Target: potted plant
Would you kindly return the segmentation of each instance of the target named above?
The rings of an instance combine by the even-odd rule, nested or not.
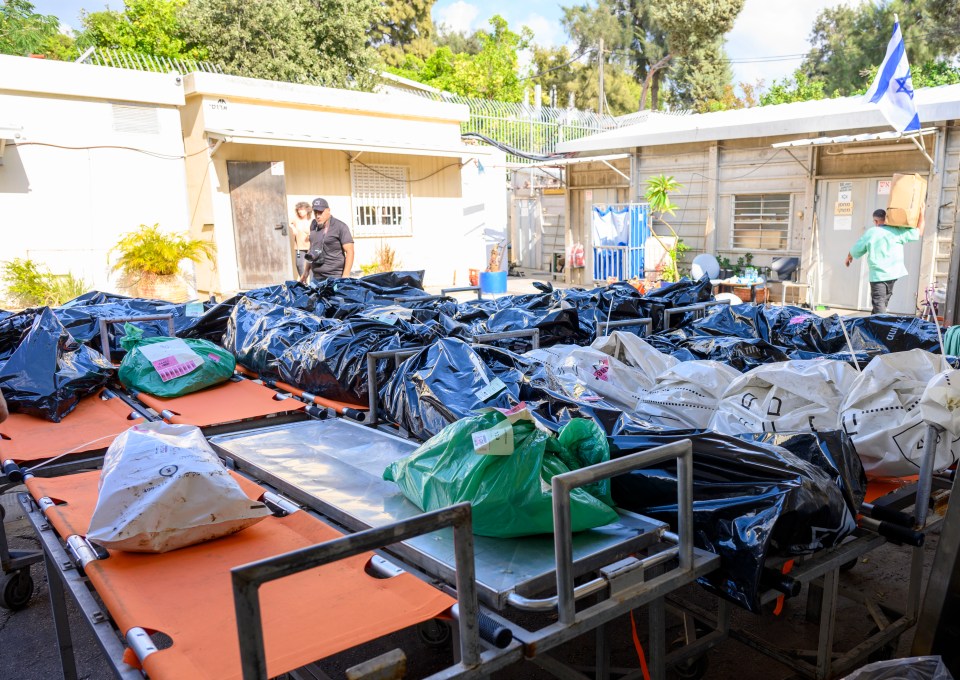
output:
[[[215,244],[203,240],[187,238],[185,234],[162,231],[157,223],[151,226],[141,224],[137,230],[122,235],[109,253],[118,252],[119,256],[111,271],[120,271],[127,287],[132,288],[138,297],[171,301],[181,301],[186,299],[186,284],[182,277],[181,264],[185,259],[197,263],[205,259],[212,261],[215,254]]]
[[[678,206],[671,201],[670,193],[681,189],[682,185],[676,181],[674,177],[661,174],[652,178],[648,181],[645,196],[655,217],[670,230],[672,237],[672,243],[667,244],[651,227],[651,235],[657,240],[667,253],[668,259],[659,270],[661,281],[676,282],[681,278],[677,265],[678,257],[688,249],[671,225],[664,219],[665,215],[674,215]]]

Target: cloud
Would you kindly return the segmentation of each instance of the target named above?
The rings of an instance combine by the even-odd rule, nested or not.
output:
[[[727,35],[726,46],[727,55],[731,59],[735,82],[754,82],[761,78],[767,88],[775,81],[790,76],[802,62],[804,56],[810,49],[809,37],[817,14],[824,8],[848,4],[851,0],[806,0],[802,3],[791,0],[747,0],[731,32]],[[739,60],[763,57],[778,57],[787,55],[797,55],[777,60],[735,63]]]
[[[527,26],[534,32],[534,41],[537,45],[544,46],[556,46],[562,43],[565,37],[562,33],[561,26],[556,20],[551,20],[540,14],[530,14],[526,19],[519,22],[521,26]]]
[[[472,33],[474,29],[474,23],[479,13],[478,7],[463,0],[457,0],[450,5],[438,9],[437,12],[439,21],[437,23],[444,25],[449,29],[456,32]]]

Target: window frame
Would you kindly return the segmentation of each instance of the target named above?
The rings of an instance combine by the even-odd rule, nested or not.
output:
[[[352,233],[355,238],[412,236],[412,205],[409,187],[409,166],[392,164],[372,164],[350,163],[351,197],[351,219]],[[399,208],[400,216],[400,224],[390,224],[383,219],[391,211]],[[370,224],[360,219],[363,210],[370,210],[371,214],[379,218],[376,223]],[[384,196],[383,187],[392,185],[397,187],[396,196]],[[396,173],[399,177],[384,178],[380,173],[386,175]],[[374,184],[360,185],[371,180]],[[376,195],[379,188],[382,195]]]
[[[731,194],[729,241],[729,250],[743,252],[782,253],[791,251],[793,231],[793,210],[795,195],[790,192],[764,192],[746,193]],[[746,222],[737,219],[737,206],[738,200],[760,200],[759,211],[760,219],[752,224],[758,225],[760,229],[749,229],[750,222]],[[786,213],[782,222],[763,219],[765,200],[769,197],[787,197]],[[759,246],[737,245],[738,222],[744,228],[749,231],[759,231]],[[774,247],[762,247],[764,235],[773,232],[772,228],[764,229],[764,225],[773,225],[782,223],[786,228],[777,232],[782,234],[780,246]]]

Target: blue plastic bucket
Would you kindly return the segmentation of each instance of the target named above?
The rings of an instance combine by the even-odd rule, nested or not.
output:
[[[479,284],[482,293],[491,294],[504,294],[507,290],[507,271],[498,271],[496,272],[480,272],[479,277]]]

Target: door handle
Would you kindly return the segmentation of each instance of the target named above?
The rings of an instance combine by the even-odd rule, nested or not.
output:
[[[286,223],[279,223],[275,226],[275,230],[280,230],[283,236],[287,236],[288,234],[288,229]]]

